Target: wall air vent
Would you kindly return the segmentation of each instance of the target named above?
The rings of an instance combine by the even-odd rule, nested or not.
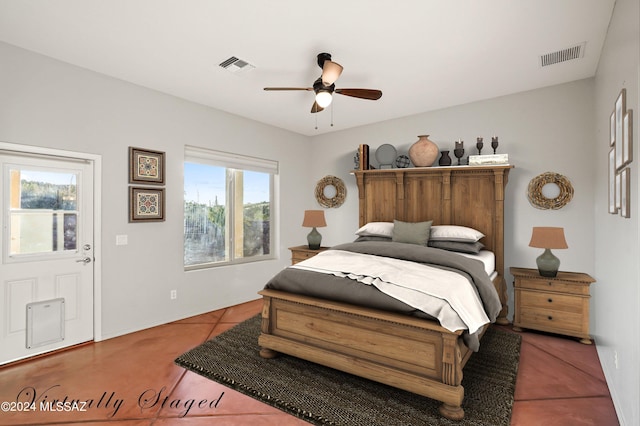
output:
[[[255,66],[249,63],[234,56],[232,56],[218,65],[234,74],[239,75],[251,70],[255,69]]]
[[[545,54],[540,56],[540,63],[541,67],[544,67],[571,60],[583,58],[586,42],[584,42],[577,45],[561,50]]]

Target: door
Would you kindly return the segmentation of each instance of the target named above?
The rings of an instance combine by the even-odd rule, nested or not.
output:
[[[92,340],[94,330],[93,203],[93,163],[87,160],[0,151],[0,198],[2,241],[0,250],[0,365],[9,362]]]

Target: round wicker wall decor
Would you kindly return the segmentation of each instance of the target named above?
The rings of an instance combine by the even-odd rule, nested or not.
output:
[[[570,202],[573,196],[574,190],[569,180],[563,175],[553,172],[546,172],[537,176],[530,181],[527,194],[530,202],[534,207],[541,209],[551,209],[556,210],[562,208]],[[548,198],[542,193],[543,187],[548,184],[555,184],[559,189],[559,193],[557,197],[552,198]]]
[[[315,190],[315,195],[316,199],[321,206],[329,208],[338,207],[342,205],[346,197],[346,187],[343,181],[339,178],[334,176],[328,175],[321,179],[317,184]],[[331,197],[327,197],[325,190],[327,187],[331,187],[335,188],[335,194]]]

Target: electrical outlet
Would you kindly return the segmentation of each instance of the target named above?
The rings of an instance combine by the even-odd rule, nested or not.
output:
[[[614,351],[614,364],[616,369],[619,369],[618,355],[617,351]]]
[[[171,290],[170,295],[170,299],[174,300],[177,299],[177,290]]]

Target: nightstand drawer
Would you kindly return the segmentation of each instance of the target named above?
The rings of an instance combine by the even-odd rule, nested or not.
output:
[[[519,281],[519,287],[524,288],[545,291],[550,291],[562,293],[566,293],[584,295],[590,295],[589,285],[582,285],[571,282],[557,280],[553,279],[537,278],[521,278]]]
[[[318,253],[316,252],[301,252],[299,251],[292,254],[292,261],[295,261],[299,262],[310,258],[316,255]]]
[[[584,333],[588,333],[588,324],[585,323],[582,315],[559,311],[548,310],[544,310],[537,308],[533,308],[521,307],[519,314],[519,324],[523,327],[564,334],[575,334],[580,335]]]
[[[564,294],[522,290],[516,290],[519,299],[519,305],[523,308],[527,308],[551,310],[560,311],[582,315],[588,310],[588,298],[583,296],[576,296]]]
[[[307,244],[302,246],[290,247],[289,249],[291,252],[291,261],[292,265],[305,260],[311,258],[319,253],[328,249],[328,247],[321,247],[317,249],[310,249]]]

